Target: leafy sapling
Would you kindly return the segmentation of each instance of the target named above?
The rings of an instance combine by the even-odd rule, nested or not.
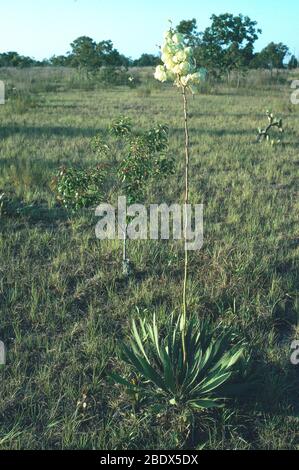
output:
[[[113,175],[115,182],[111,195],[118,193],[126,196],[128,204],[140,203],[144,201],[148,185],[153,181],[157,182],[160,179],[165,178],[174,171],[174,160],[167,155],[168,145],[168,126],[160,124],[147,131],[134,131],[131,119],[126,116],[120,116],[113,120],[109,128],[110,134],[113,138],[120,139],[122,143],[122,148],[117,147],[122,156],[116,160],[118,165],[111,167],[110,175]],[[123,234],[123,254],[122,259],[123,273],[126,277],[133,271],[131,263],[127,255],[127,228],[130,220],[127,216],[125,227],[120,227]],[[108,154],[112,157],[113,153],[101,136],[97,136],[92,142],[93,148],[96,154],[102,158],[106,158]]]
[[[151,181],[157,181],[173,173],[174,167],[174,159],[167,157],[168,143],[168,126],[160,124],[150,130],[137,133],[133,132],[131,122],[127,117],[122,116],[113,122],[110,130],[112,135],[123,138],[125,143],[125,155],[119,163],[117,172],[119,191],[126,197],[129,204],[140,203],[144,201],[147,188]],[[122,228],[123,234],[123,274],[128,275],[132,269],[132,265],[127,255],[127,227],[130,219],[127,216],[126,226]]]
[[[108,144],[108,140],[101,135],[94,137],[91,142],[91,147],[97,159],[105,162],[94,167],[86,169],[65,166],[60,169],[52,181],[52,186],[59,200],[65,208],[73,212],[99,204],[105,197],[108,202],[117,192],[126,196],[129,204],[140,203],[144,200],[149,183],[164,178],[174,172],[174,160],[167,155],[168,145],[168,126],[160,124],[147,131],[134,132],[131,120],[126,116],[120,116],[113,121],[109,127],[110,135],[115,138],[121,138],[123,146],[117,149],[117,154]],[[131,270],[131,264],[127,256],[127,228],[129,220],[127,218],[125,227],[122,227],[123,235],[123,274],[128,275]],[[121,153],[121,158],[117,155]]]
[[[282,134],[284,132],[283,127],[283,122],[281,118],[279,119],[275,117],[274,117],[273,113],[267,110],[266,115],[268,119],[268,123],[267,127],[263,129],[259,128],[258,131],[257,142],[261,142],[266,140],[268,142],[272,145],[280,144],[281,143],[281,139],[275,139],[271,138],[271,136],[270,132],[275,128]]]

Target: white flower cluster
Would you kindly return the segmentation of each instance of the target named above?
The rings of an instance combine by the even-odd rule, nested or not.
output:
[[[202,68],[196,69],[195,61],[193,55],[193,51],[191,47],[187,47],[183,35],[172,30],[170,30],[165,33],[164,43],[161,49],[162,53],[161,58],[164,64],[157,66],[154,76],[158,80],[162,82],[169,80],[174,81],[175,85],[179,87],[186,87],[188,86],[193,93],[196,91],[196,86],[205,79],[206,74],[206,70]]]

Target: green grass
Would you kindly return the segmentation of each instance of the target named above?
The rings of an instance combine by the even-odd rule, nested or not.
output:
[[[152,185],[147,196],[150,202],[176,202],[182,199],[184,162],[182,104],[176,90],[167,86],[159,88],[150,84],[141,85],[151,93],[128,88],[100,89],[88,91],[74,90],[68,85],[55,91],[34,91],[34,99],[21,109],[11,101],[0,107],[0,186],[9,199],[7,211],[0,216],[0,338],[7,346],[7,366],[1,370],[0,393],[0,449],[156,449],[160,448],[251,449],[298,449],[298,370],[290,362],[290,344],[298,335],[298,236],[299,108],[290,104],[290,88],[282,85],[240,89],[216,87],[213,94],[204,94],[190,100],[192,155],[191,200],[204,205],[204,246],[200,252],[192,252],[189,285],[189,310],[202,317],[209,317],[224,328],[230,324],[248,343],[259,382],[247,396],[228,404],[224,410],[196,415],[192,432],[183,412],[173,410],[158,416],[149,409],[135,408],[123,389],[108,383],[107,374],[112,368],[119,371],[124,367],[117,357],[118,342],[127,336],[131,317],[141,315],[151,318],[154,310],[163,324],[172,311],[179,312],[181,302],[183,256],[182,245],[174,242],[130,242],[130,256],[135,265],[136,275],[128,280],[122,278],[120,242],[102,242],[96,239],[94,231],[97,220],[93,212],[86,210],[75,216],[68,215],[56,202],[50,187],[51,178],[61,164],[89,166],[97,162],[89,144],[92,137],[105,130],[115,115],[129,115],[139,127],[148,128],[155,122],[167,123],[170,128],[170,154],[175,156],[178,171],[167,184]],[[255,143],[257,128],[265,124],[265,112],[268,107],[285,121],[285,145],[274,147]],[[79,402],[84,399],[88,406],[84,409]]]

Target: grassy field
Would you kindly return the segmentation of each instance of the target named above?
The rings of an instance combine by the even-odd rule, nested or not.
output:
[[[86,167],[97,163],[90,144],[91,138],[100,132],[105,133],[111,119],[121,114],[129,115],[139,128],[149,128],[155,123],[168,123],[170,130],[170,154],[175,157],[177,171],[166,184],[152,184],[147,197],[150,202],[177,202],[182,200],[184,162],[182,104],[176,90],[169,86],[154,86],[152,80],[132,90],[126,87],[82,89],[61,76],[62,83],[44,88],[48,78],[35,77],[33,70],[26,84],[34,91],[27,99],[10,100],[0,108],[0,188],[7,196],[7,209],[0,212],[0,336],[7,346],[7,364],[0,372],[0,449],[168,449],[172,448],[213,449],[298,449],[299,369],[290,363],[290,345],[299,335],[298,325],[299,185],[299,108],[290,104],[290,87],[286,84],[251,86],[237,88],[216,85],[190,100],[192,155],[191,201],[204,204],[204,245],[201,251],[192,252],[189,286],[189,309],[200,317],[209,317],[222,328],[231,325],[240,337],[244,337],[252,354],[253,368],[258,378],[257,384],[247,396],[231,402],[222,410],[200,413],[196,416],[192,433],[180,410],[168,412],[158,416],[145,409],[136,409],[123,389],[107,382],[107,371],[124,367],[117,357],[118,342],[127,335],[130,318],[141,315],[150,317],[155,310],[161,323],[180,308],[183,259],[183,246],[176,242],[130,242],[130,255],[136,269],[135,275],[127,280],[122,276],[120,243],[96,240],[94,231],[97,219],[90,209],[73,216],[58,205],[49,183],[60,165],[79,164]],[[285,121],[284,144],[276,147],[256,143],[257,128],[266,125],[265,112],[269,107]],[[20,77],[14,72],[14,83],[23,83],[21,70]]]

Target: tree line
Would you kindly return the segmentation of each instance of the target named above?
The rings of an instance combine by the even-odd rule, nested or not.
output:
[[[16,52],[12,52],[0,53],[0,67],[18,67],[23,68],[35,66],[57,66],[85,68],[89,70],[93,70],[105,66],[123,67],[146,66],[154,66],[160,64],[160,57],[152,54],[143,53],[138,60],[133,60],[120,53],[113,45],[112,40],[103,40],[98,43],[88,36],[82,36],[71,42],[71,51],[65,55],[53,56],[49,59],[45,59],[41,61],[25,56],[20,55]]]
[[[197,62],[215,74],[221,74],[226,73],[229,75],[232,70],[242,70],[250,68],[259,68],[273,70],[273,69],[294,68],[298,68],[298,60],[293,54],[290,58],[290,52],[288,46],[280,42],[279,43],[271,42],[259,52],[254,52],[254,45],[262,31],[257,25],[257,22],[252,20],[247,16],[239,15],[237,16],[227,13],[220,15],[212,15],[211,20],[211,25],[206,28],[204,32],[198,32],[197,22],[196,19],[181,21],[177,28],[178,31],[186,36],[189,44],[195,48],[195,55]],[[286,63],[287,57],[290,60]]]
[[[177,31],[185,35],[190,46],[194,48],[196,61],[199,65],[208,69],[211,74],[218,75],[229,74],[235,70],[241,71],[250,68],[259,68],[273,70],[287,67],[291,69],[298,67],[298,59],[290,53],[288,46],[280,42],[278,43],[272,42],[259,52],[254,52],[254,45],[262,31],[257,27],[257,22],[241,14],[236,16],[227,13],[219,15],[212,15],[211,24],[203,32],[199,32],[196,18],[189,20],[183,20],[176,26]],[[0,67],[63,66],[83,68],[93,70],[105,66],[122,67],[132,67],[155,66],[160,63],[160,57],[152,54],[143,53],[138,59],[134,60],[120,53],[114,46],[112,40],[105,40],[98,42],[87,36],[81,36],[71,43],[71,50],[66,55],[54,56],[39,62],[29,57],[22,56],[15,52],[0,53]]]

